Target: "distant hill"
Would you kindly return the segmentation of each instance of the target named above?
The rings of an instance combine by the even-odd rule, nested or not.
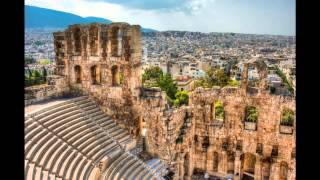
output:
[[[108,24],[113,22],[107,19],[96,17],[85,17],[85,18],[77,15],[65,12],[59,11],[43,8],[41,8],[33,6],[25,5],[25,28],[65,28],[69,25],[74,24],[82,24],[98,22],[99,23],[104,23]],[[143,33],[144,32],[156,32],[156,30],[146,28],[142,28]]]

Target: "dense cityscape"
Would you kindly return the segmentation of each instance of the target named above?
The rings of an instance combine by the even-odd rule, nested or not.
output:
[[[253,57],[258,57],[263,58],[269,69],[268,78],[270,86],[275,87],[278,94],[294,94],[295,86],[295,37],[291,36],[262,35],[229,33],[208,33],[177,31],[167,31],[163,32],[151,32],[142,34],[142,69],[143,71],[151,67],[160,67],[163,72],[170,74],[180,89],[189,91],[194,89],[194,83],[197,79],[206,77],[206,73],[210,68],[221,69],[233,80],[239,81],[242,67],[242,63]],[[53,72],[55,53],[54,53],[52,32],[61,29],[26,29],[25,36],[25,58],[32,61],[27,61],[29,69],[43,69],[45,66],[52,75]],[[249,69],[249,79],[260,79],[256,69]],[[291,89],[291,93],[287,91],[284,89]]]

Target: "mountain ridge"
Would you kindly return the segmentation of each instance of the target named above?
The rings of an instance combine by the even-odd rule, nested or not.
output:
[[[103,23],[107,24],[112,23],[112,21],[104,18],[91,16],[87,17],[82,17],[78,15],[66,12],[50,9],[33,6],[27,5],[25,5],[25,28],[29,29],[32,28],[66,28],[70,25],[74,24],[78,24],[99,23]],[[142,32],[157,32],[157,30],[141,27]]]

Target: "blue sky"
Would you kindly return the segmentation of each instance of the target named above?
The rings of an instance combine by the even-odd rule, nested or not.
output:
[[[296,9],[295,0],[53,0],[25,0],[25,4],[73,13],[82,16],[93,16],[106,18],[114,21],[127,22],[131,24],[138,24],[144,27],[160,30],[179,30],[209,32],[226,32],[247,33],[264,34],[287,35],[295,35],[295,7]]]

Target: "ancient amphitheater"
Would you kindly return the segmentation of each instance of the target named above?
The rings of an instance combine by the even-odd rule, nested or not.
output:
[[[282,113],[286,108],[295,113],[295,98],[270,95],[266,89],[266,82],[262,80],[258,88],[249,87],[247,81],[248,66],[256,66],[264,78],[266,73],[264,64],[258,58],[248,61],[243,72],[241,86],[237,88],[230,87],[211,89],[198,88],[190,93],[189,105],[176,108],[169,106],[164,93],[156,88],[143,88],[141,82],[141,57],[140,26],[121,23],[104,24],[72,25],[64,31],[54,33],[57,69],[54,76],[48,77],[48,84],[44,86],[25,88],[25,179],[30,180],[51,179],[73,180],[154,179],[203,179],[205,174],[222,179],[289,180],[295,180],[295,121],[291,125],[282,123]],[[246,115],[248,106],[258,112],[255,121],[246,121]],[[224,116],[218,118],[215,114],[215,104],[219,101],[224,110]],[[146,153],[152,158],[141,158],[140,153]]]

